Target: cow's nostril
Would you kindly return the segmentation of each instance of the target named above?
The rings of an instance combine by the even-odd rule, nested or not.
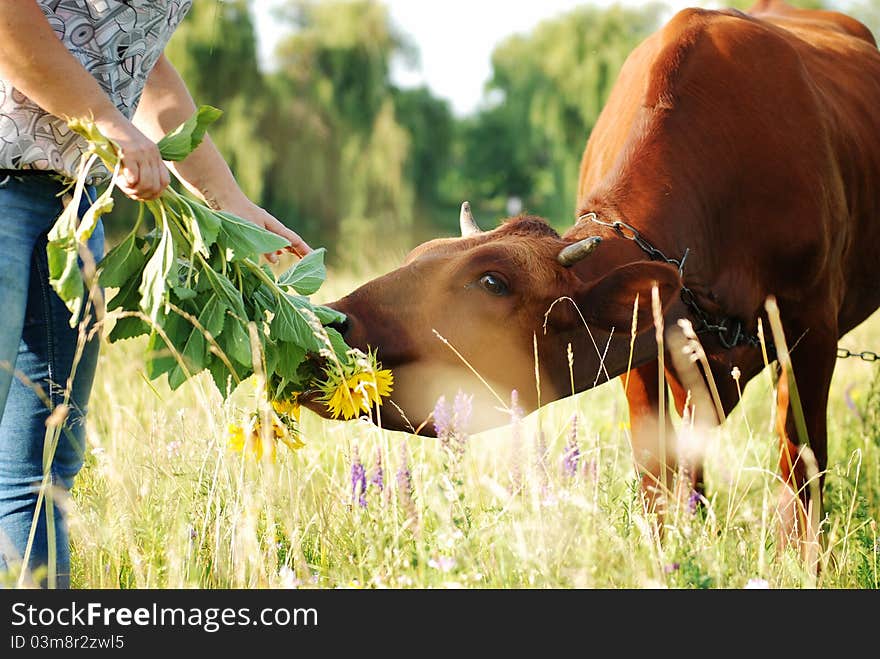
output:
[[[346,317],[344,320],[330,324],[329,327],[338,331],[341,335],[345,336],[345,335],[349,329],[350,325],[348,318]]]

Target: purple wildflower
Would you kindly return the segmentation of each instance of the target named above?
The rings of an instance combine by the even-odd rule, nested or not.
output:
[[[473,396],[469,396],[460,390],[456,396],[453,407],[453,412],[454,424],[456,432],[462,437],[466,436],[472,413],[473,403]]]
[[[433,411],[434,427],[436,435],[442,441],[447,437],[451,429],[452,419],[449,407],[446,401],[445,396],[441,396],[437,401]]]
[[[370,484],[376,487],[380,492],[384,492],[384,473],[381,449],[377,449],[376,454],[375,466],[370,478]]]
[[[352,453],[351,479],[352,489],[352,501],[357,503],[363,508],[367,507],[366,493],[367,487],[366,470],[360,459],[356,445]]]
[[[396,479],[398,490],[398,494],[401,505],[409,520],[417,521],[415,505],[413,498],[413,490],[412,475],[408,463],[408,457],[407,444],[404,442],[401,446],[401,462],[396,475]]]
[[[396,479],[399,487],[402,493],[407,493],[411,492],[412,486],[412,479],[410,470],[408,464],[408,454],[406,445],[404,442],[401,449],[401,464],[396,474]]]
[[[437,400],[433,413],[435,432],[443,447],[452,454],[454,461],[458,462],[464,456],[468,434],[467,430],[472,412],[473,397],[459,391],[451,409],[444,396]]]
[[[670,574],[680,569],[680,563],[676,563],[668,564],[664,566],[664,573]]]
[[[687,503],[687,509],[689,513],[693,515],[696,514],[697,510],[702,498],[700,494],[696,490],[692,490],[688,498]]]
[[[571,478],[576,477],[580,460],[582,456],[580,450],[578,443],[578,418],[575,414],[571,420],[569,436],[568,442],[564,451],[562,465],[564,474]]]

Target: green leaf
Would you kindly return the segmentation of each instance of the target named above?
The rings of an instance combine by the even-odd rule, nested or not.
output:
[[[226,318],[223,331],[219,338],[218,342],[228,358],[249,369],[253,367],[252,353],[248,333],[240,321],[233,317],[228,315]]]
[[[116,310],[131,311],[140,311],[140,295],[138,291],[140,279],[140,272],[135,272],[128,280],[107,303],[107,311],[111,312]],[[147,334],[151,331],[151,326],[139,317],[128,316],[117,319],[115,324],[108,336],[109,341],[113,343]]]
[[[102,216],[111,212],[114,207],[114,201],[112,195],[112,185],[88,208],[77,229],[76,234],[77,242],[84,244],[90,239],[96,227],[98,222]]]
[[[201,106],[194,115],[159,141],[158,147],[164,161],[182,161],[200,145],[208,127],[219,119],[223,113],[220,109],[209,106]]]
[[[110,343],[113,343],[138,337],[150,333],[151,326],[145,322],[140,318],[129,316],[117,319],[115,324],[108,336]]]
[[[276,371],[279,360],[279,348],[276,343],[263,337],[263,354],[265,373],[270,374],[270,375]]]
[[[324,260],[326,250],[322,248],[310,253],[279,278],[278,282],[280,286],[292,286],[300,295],[311,295],[317,292],[325,280],[327,275]]]
[[[117,144],[102,134],[92,119],[77,118],[73,118],[68,120],[67,124],[70,129],[85,138],[89,143],[89,150],[99,156],[102,161],[109,170],[113,171],[119,159],[119,148]]]
[[[234,379],[230,382],[231,373],[224,362],[219,357],[213,356],[209,362],[207,368],[218,390],[225,400],[227,396],[234,388]]]
[[[210,284],[211,289],[215,292],[224,305],[240,318],[243,319],[247,317],[246,312],[241,294],[235,287],[229,279],[210,268],[204,268],[203,273]]]
[[[253,298],[257,290],[263,286],[263,282],[249,266],[245,268],[238,268],[237,277],[235,278],[239,283],[237,287],[242,293],[243,298],[249,303],[253,303]]]
[[[204,334],[194,326],[181,354],[182,358],[190,377],[199,374],[207,365],[207,344]],[[188,378],[187,374],[179,363],[170,373],[168,379],[169,385],[172,390],[178,389]]]
[[[253,304],[263,311],[270,310],[274,310],[275,301],[275,297],[271,288],[264,284],[253,294]]]
[[[217,355],[211,355],[207,367],[210,374],[221,395],[224,399],[236,389],[238,381],[242,381],[249,377],[250,373],[248,369],[237,369],[234,361],[232,365],[236,369],[234,377],[224,362]]]
[[[140,294],[138,290],[140,282],[140,273],[135,273],[117,292],[107,303],[107,311],[113,311],[119,309],[127,311],[140,311]]]
[[[225,212],[217,212],[223,219],[219,229],[217,242],[222,248],[230,253],[230,259],[234,261],[241,261],[247,259],[257,259],[260,255],[277,251],[289,247],[289,242],[285,239],[260,227],[246,220]]]
[[[85,287],[78,261],[78,251],[75,239],[49,241],[47,245],[47,255],[50,277],[50,284],[71,312],[70,326],[75,328],[78,322],[85,292]]]
[[[348,354],[349,347],[340,333],[336,330],[332,328],[324,328],[327,334],[334,351],[341,363],[346,364],[351,360]]]
[[[152,380],[159,378],[163,374],[171,371],[179,364],[171,348],[155,329],[151,334],[147,345],[146,364],[146,370],[148,377]],[[171,313],[166,317],[162,327],[173,347],[179,353],[183,351],[185,343],[191,332],[192,325],[185,319],[175,313]]]
[[[78,323],[85,293],[85,286],[79,266],[78,253],[79,246],[76,237],[78,217],[75,201],[70,201],[48,234],[47,255],[50,284],[71,312],[70,326],[75,327]]]
[[[297,377],[297,370],[304,360],[306,356],[306,350],[295,343],[288,341],[277,341],[276,348],[278,355],[278,361],[276,366],[274,372],[283,378],[289,380],[295,380]]]
[[[186,301],[195,299],[198,295],[197,291],[194,290],[185,286],[173,286],[172,289],[173,292],[178,299],[182,301]]]
[[[167,286],[169,274],[175,262],[174,245],[167,224],[163,230],[158,248],[145,266],[143,277],[139,290],[141,294],[141,309],[155,322],[167,301]]]
[[[205,330],[211,334],[215,339],[222,333],[224,326],[224,322],[227,308],[216,295],[212,295],[208,301],[204,306],[198,317],[199,322]]]
[[[290,296],[282,296],[281,301],[275,311],[275,315],[270,325],[270,334],[273,340],[280,342],[290,341],[308,351],[317,351],[321,347],[310,325],[297,308]]]
[[[325,306],[316,306],[312,309],[323,326],[341,323],[345,321],[346,315],[343,313]]]
[[[110,251],[101,262],[99,279],[101,286],[117,288],[123,287],[137,273],[143,268],[146,261],[146,257],[137,245],[136,237],[133,232],[122,242]]]
[[[196,201],[181,197],[182,202],[191,213],[184,216],[191,229],[194,238],[193,248],[207,257],[210,253],[210,247],[216,243],[222,222],[222,218],[215,212]]]

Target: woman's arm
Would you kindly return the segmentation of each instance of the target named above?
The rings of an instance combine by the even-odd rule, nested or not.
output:
[[[153,199],[159,196],[170,178],[155,144],[134,127],[114,105],[95,80],[65,47],[58,38],[35,0],[1,0],[0,8],[0,75],[47,112],[59,117],[93,117],[101,131],[120,146],[123,177],[120,186],[126,194],[137,199]]]
[[[173,169],[188,189],[206,200],[211,207],[231,212],[289,240],[291,244],[291,251],[303,256],[312,251],[301,237],[271,215],[248,199],[238,185],[228,165],[210,138],[207,134],[202,144],[182,162],[170,164]],[[158,61],[150,75],[133,122],[148,136],[157,140],[189,118],[196,110],[195,103],[179,74],[164,54]],[[272,255],[266,255],[271,260],[275,260]]]

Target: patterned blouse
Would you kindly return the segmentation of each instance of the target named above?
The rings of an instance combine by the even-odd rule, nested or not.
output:
[[[119,110],[129,119],[134,115],[148,76],[175,29],[191,7],[193,0],[36,0],[61,41],[97,81]],[[53,171],[73,177],[85,145],[82,139],[68,129],[65,121],[47,113],[0,76],[0,169],[32,169]]]

